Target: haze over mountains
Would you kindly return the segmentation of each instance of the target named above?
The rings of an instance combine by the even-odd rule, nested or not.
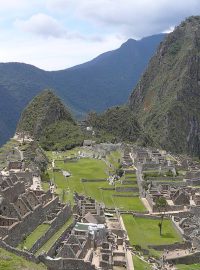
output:
[[[46,88],[50,88],[55,89],[55,91],[74,112],[79,116],[92,110],[99,112],[104,110],[111,106],[122,104],[126,102],[131,91],[138,81],[141,75],[144,71],[148,62],[154,53],[159,44],[163,39],[165,35],[161,34],[145,38],[139,41],[131,39],[126,42],[118,49],[101,55],[89,62],[66,70],[49,72],[39,69],[33,66],[19,63],[1,63],[0,66],[0,122],[1,127],[0,132],[0,145],[4,143],[7,139],[13,135],[21,112],[31,99],[41,91]]]

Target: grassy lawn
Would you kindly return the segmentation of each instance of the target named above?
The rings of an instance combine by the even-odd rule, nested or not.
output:
[[[111,152],[107,157],[107,161],[108,160],[111,165],[112,163],[113,168],[116,170],[119,166],[120,162],[117,161],[121,161],[122,156],[120,151],[115,151]]]
[[[106,178],[107,176],[105,172],[107,168],[107,167],[104,161],[96,159],[84,158],[82,159],[80,159],[76,162],[69,162],[65,163],[60,161],[56,161],[56,167],[65,170],[70,171],[72,174],[71,178],[75,181],[79,180],[82,178],[92,179],[101,178]]]
[[[182,240],[180,236],[175,230],[172,225],[171,220],[164,220],[163,225],[163,234],[161,237],[159,233],[159,228],[158,226],[159,220],[153,219],[155,220],[137,217],[133,217],[132,215],[122,215],[125,226],[127,230],[131,245],[139,245],[143,248],[148,248],[148,245],[153,245],[172,244],[176,242],[182,242]]]
[[[65,178],[61,172],[54,172],[54,177],[51,169],[49,172],[50,178],[54,178],[57,188],[56,192],[57,192],[62,200],[63,194],[63,189],[65,192],[64,197],[64,201],[71,201],[73,204],[73,192],[75,191],[86,195],[95,198],[97,201],[102,202],[108,207],[113,208],[117,207],[125,210],[144,211],[146,210],[139,198],[121,197],[113,197],[114,194],[120,194],[112,190],[103,190],[100,188],[110,188],[115,187],[109,185],[108,181],[98,182],[82,182],[81,179],[92,179],[90,180],[99,179],[106,179],[107,177],[106,171],[107,165],[101,160],[85,158],[84,159],[80,159],[76,162],[69,162],[65,163],[62,161],[56,161],[56,168],[63,170],[69,171],[72,175],[69,177]],[[133,176],[133,184],[129,186],[137,187],[135,180],[135,175],[131,175]],[[43,186],[45,190],[48,188],[48,183],[44,183]],[[127,185],[122,185],[121,183],[117,183],[117,186],[127,187]],[[123,194],[129,194],[133,195],[134,194],[129,192]]]
[[[179,270],[199,270],[200,268],[200,264],[194,264],[188,265],[178,264],[180,265],[176,265],[176,268]]]
[[[114,197],[115,205],[116,203],[117,208],[119,208],[123,210],[131,210],[135,211],[142,212],[146,211],[146,209],[139,197]]]
[[[133,256],[133,258],[134,270],[151,270],[151,266],[147,263],[143,261],[138,257],[137,256]]]
[[[57,240],[68,227],[72,224],[73,220],[72,216],[55,234],[37,251],[36,254],[37,255],[41,254],[43,251],[48,252],[49,250]]]
[[[29,250],[33,245],[36,241],[37,240],[43,235],[44,235],[47,230],[49,229],[50,225],[46,224],[42,224],[40,225],[28,236],[24,242],[25,243],[20,243],[18,247],[21,248],[26,247],[27,250]]]
[[[117,207],[126,210],[140,211],[142,212],[146,210],[144,206],[139,197],[134,198],[128,197],[116,197],[112,196],[119,193],[114,190],[103,190],[100,188],[113,188],[115,187],[110,185],[106,179],[108,176],[106,172],[108,168],[105,162],[101,160],[89,158],[83,158],[75,162],[68,162],[64,163],[63,161],[56,160],[55,163],[57,169],[68,171],[71,173],[71,177],[64,177],[61,171],[57,171],[53,173],[51,169],[48,171],[50,178],[54,179],[56,186],[57,186],[56,193],[60,196],[61,200],[73,202],[73,192],[75,191],[86,195],[96,199],[97,201],[102,202],[108,207],[113,208]],[[136,174],[130,174],[132,184],[126,185],[122,185],[121,183],[117,183],[116,186],[130,187],[137,187],[136,178]],[[105,179],[105,181],[101,181],[97,182],[96,181],[88,182],[82,182],[81,179],[88,179],[92,180],[99,179]],[[117,151],[112,153],[113,157],[117,159],[120,157],[121,153]],[[132,195],[135,194],[132,192],[120,192],[120,194]],[[43,182],[43,187],[45,190],[48,189],[48,183]]]
[[[8,154],[9,156],[9,158],[13,160],[20,160],[20,156],[18,152],[18,151],[14,150],[16,151],[13,152],[14,147],[18,146],[19,144],[18,142],[12,139],[11,138],[8,142],[1,147],[0,148],[0,169],[3,169],[6,165],[7,167],[7,159],[6,161]]]
[[[61,194],[62,190],[66,190],[68,195],[67,199],[73,199],[71,195],[74,191],[85,194],[89,196],[94,197],[98,200],[102,201],[101,196],[100,187],[110,187],[107,181],[101,182],[85,183],[80,180],[83,179],[88,179],[107,178],[105,171],[107,167],[103,161],[94,159],[84,158],[86,159],[80,159],[76,162],[71,162],[65,163],[60,161],[56,161],[56,167],[70,172],[72,175],[66,179],[61,172],[54,172],[55,183],[57,187],[56,193]]]
[[[47,270],[46,266],[42,264],[35,264],[29,261],[28,261],[21,257],[14,255],[14,254],[4,250],[5,249],[0,248],[0,270],[14,270],[12,269],[19,270]]]

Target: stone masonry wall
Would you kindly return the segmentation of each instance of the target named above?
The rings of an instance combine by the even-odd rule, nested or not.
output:
[[[29,251],[32,253],[34,253],[48,241],[53,235],[56,231],[60,229],[60,227],[64,225],[65,221],[66,223],[69,218],[70,218],[72,214],[71,207],[70,205],[66,205],[62,211],[60,211],[55,219],[51,224],[51,226],[42,237],[37,240]]]

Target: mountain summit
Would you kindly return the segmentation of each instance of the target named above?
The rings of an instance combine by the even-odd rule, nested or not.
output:
[[[159,47],[154,57],[152,58],[146,71],[137,85],[130,97],[130,107],[133,112],[137,114],[140,123],[153,140],[167,150],[179,152],[186,152],[191,154],[200,155],[200,16],[194,16],[188,18],[183,22],[171,33],[166,37],[163,43]]]
[[[60,121],[67,120],[74,123],[71,115],[59,98],[50,90],[45,90],[33,99],[28,105],[22,113],[17,128],[17,132],[20,133],[22,132],[27,133],[32,137],[39,138],[43,132],[46,127],[56,122]]]
[[[79,127],[72,117],[71,114],[59,98],[50,90],[44,90],[29,103],[22,113],[17,128],[16,133],[22,133],[27,134],[40,142],[41,146],[46,150],[65,150],[75,146],[82,144],[83,136]]]
[[[90,111],[95,111],[99,112],[103,111],[109,107],[126,102],[130,94],[131,90],[136,84],[157,47],[165,36],[162,34],[145,38],[137,41],[133,40],[129,40],[116,50],[105,53],[97,57],[91,61],[66,70],[48,72],[27,64],[17,63],[0,63],[0,123],[1,127],[0,134],[0,145],[13,135],[21,112],[34,96],[38,95],[43,89],[55,89],[57,95],[61,97],[65,104],[76,113],[78,117]]]

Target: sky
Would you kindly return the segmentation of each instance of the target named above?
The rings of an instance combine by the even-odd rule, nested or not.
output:
[[[187,17],[193,15],[200,15],[200,0],[104,0],[0,0],[0,62],[22,62],[34,65],[45,70],[55,70],[64,69],[90,60],[100,54],[104,52],[118,48],[124,42],[129,38],[140,39],[147,36],[164,32],[170,32],[177,25]]]

